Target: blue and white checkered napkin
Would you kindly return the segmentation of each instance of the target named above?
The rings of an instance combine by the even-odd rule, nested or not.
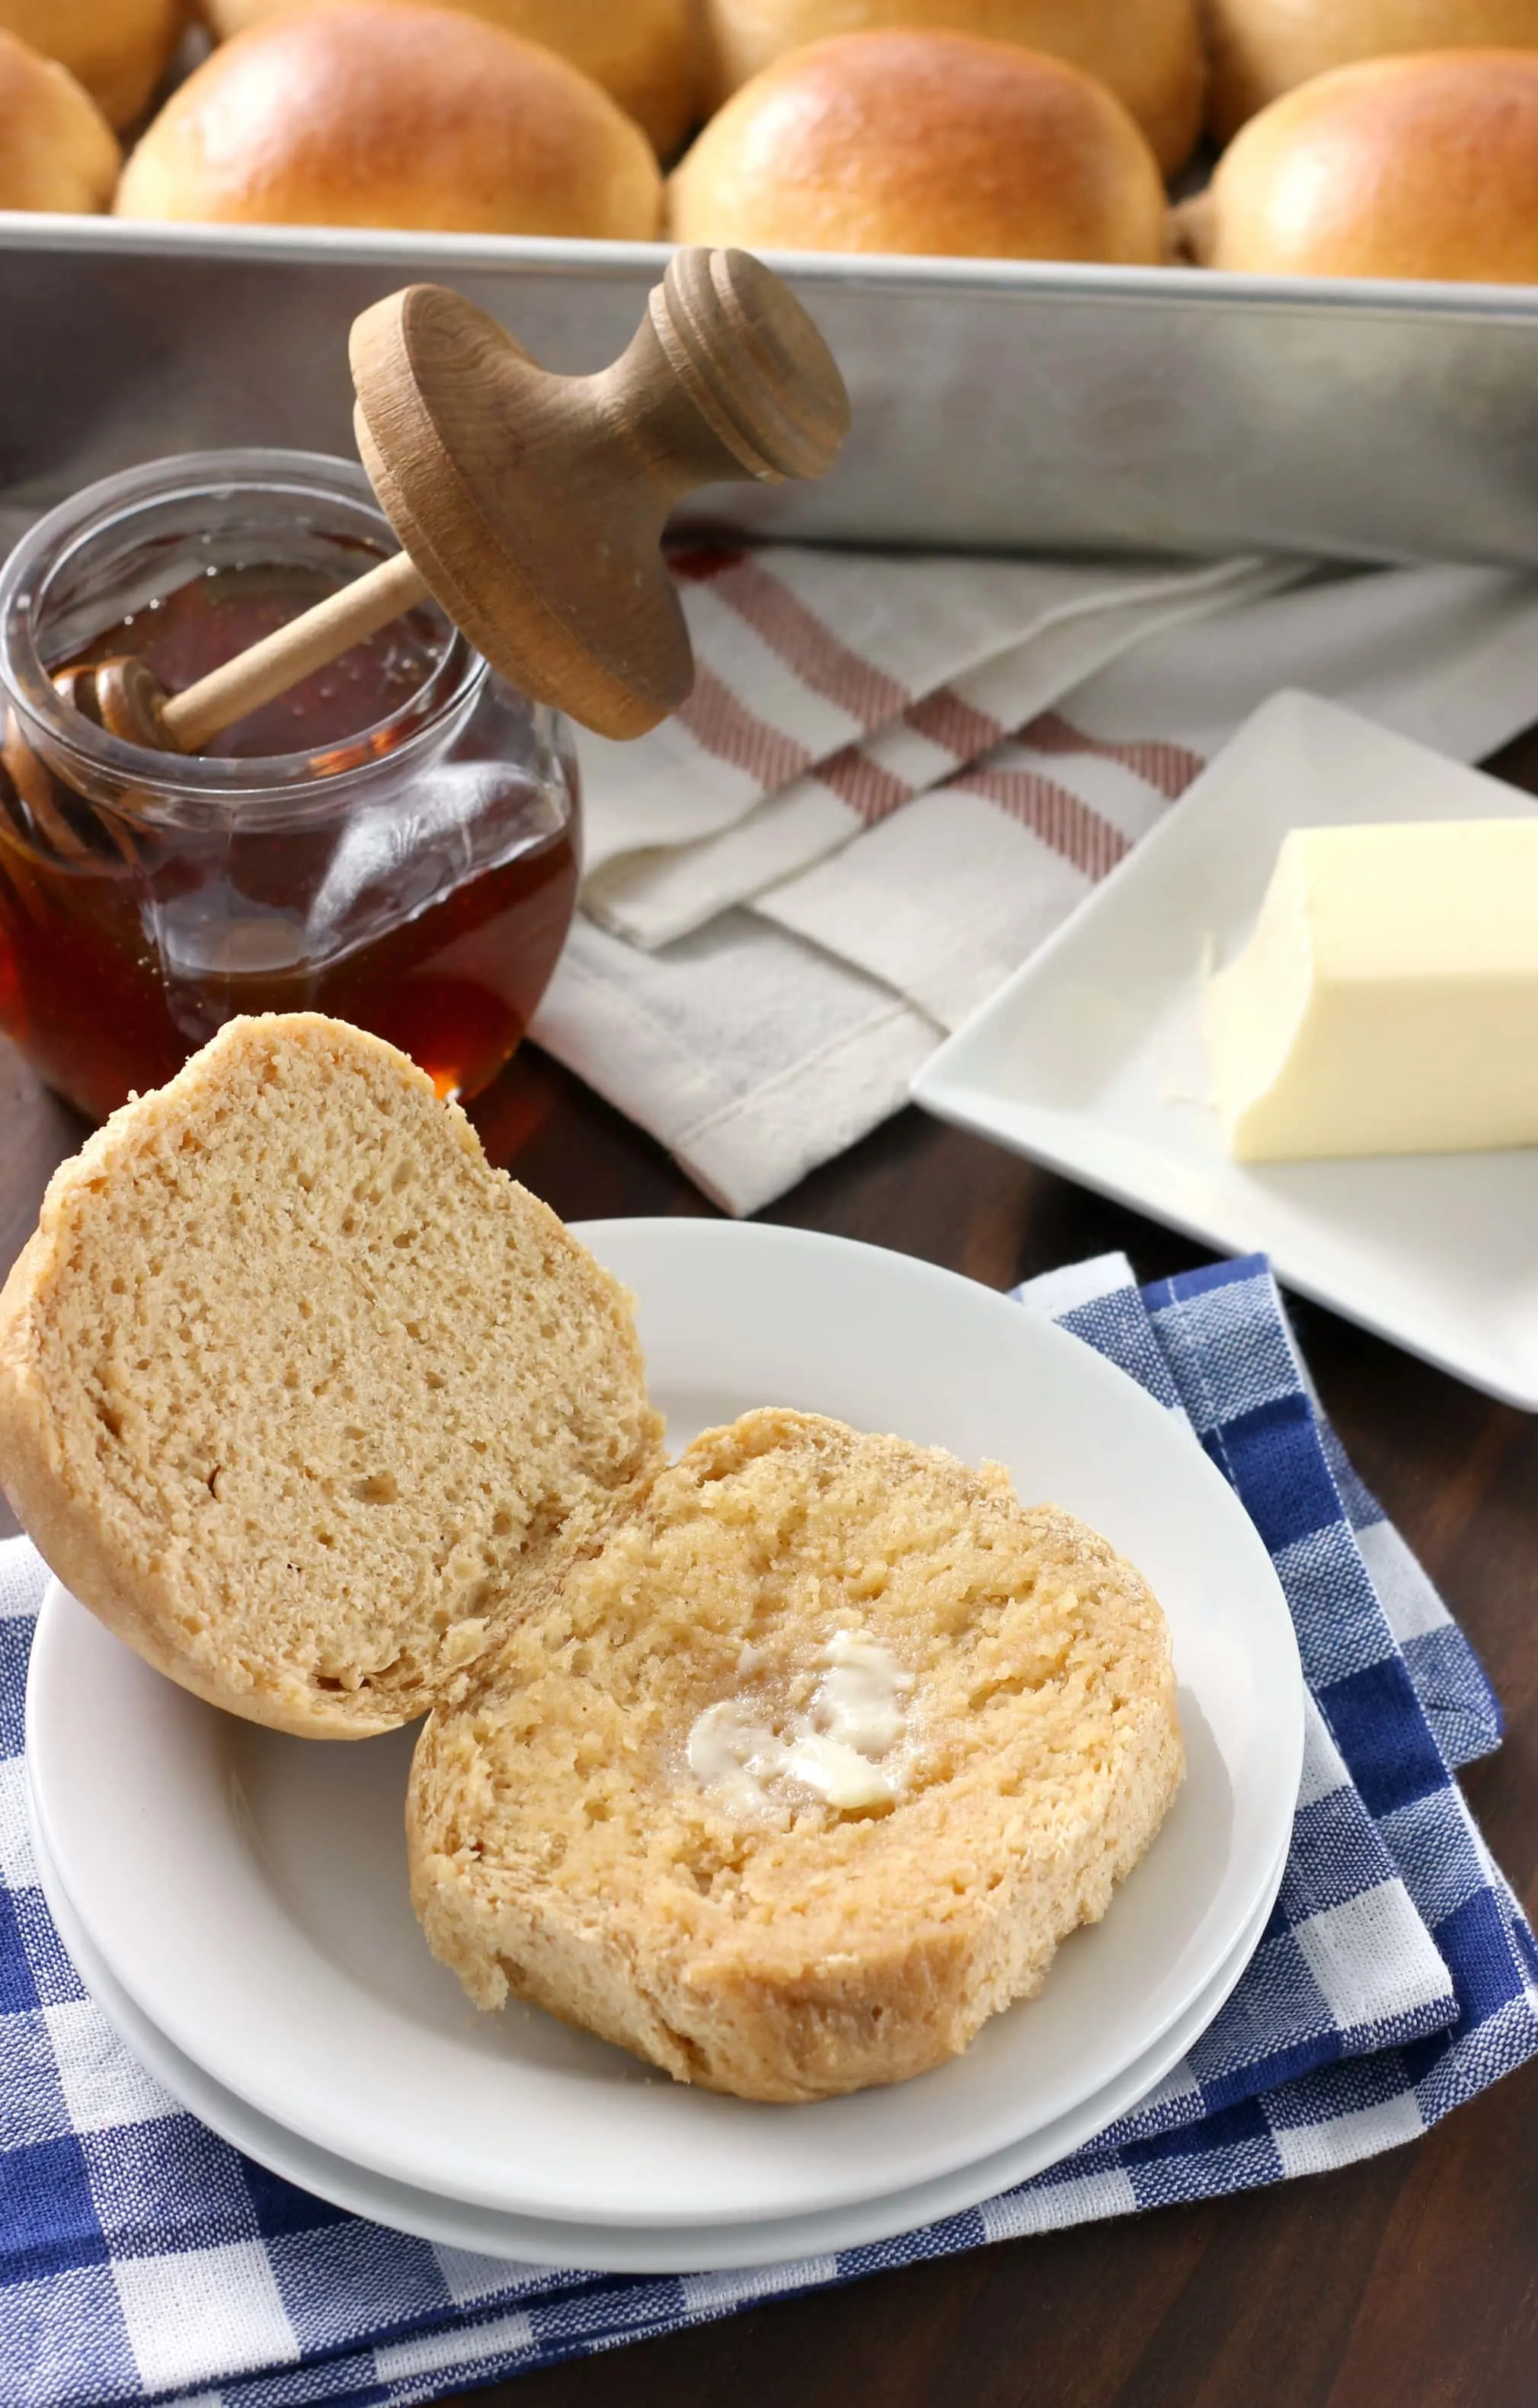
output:
[[[1086,2148],[1015,2190],[899,2240],[774,2269],[680,2278],[578,2277],[431,2247],[328,2209],[245,2160],[175,2105],[128,2057],[79,1985],[35,1887],[22,1804],[22,1684],[43,1570],[23,1541],[0,1550],[0,2358],[6,2408],[88,2408],[179,2397],[184,2408],[295,2408],[317,2401],[402,2408],[496,2376],[727,2313],[750,2301],[1097,2216],[1221,2194],[1342,2165],[1405,2141],[1538,2050],[1538,1958],[1531,1932],[1470,1817],[1451,1771],[1499,1743],[1500,1712],[1468,1644],[1315,1413],[1266,1266],[1238,1261],[1137,1291],[1124,1260],[1110,1256],[1020,1292],[1185,1415],[1256,1519],[1292,1607],[1311,1697],[1304,1776],[1283,1891],[1255,1958],[1215,2023],[1157,2092]]]

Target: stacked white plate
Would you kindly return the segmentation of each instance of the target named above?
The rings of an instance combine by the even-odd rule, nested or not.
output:
[[[1067,1942],[1039,1999],[994,2019],[964,2057],[917,2081],[808,2107],[765,2107],[677,2086],[624,2054],[525,2008],[483,2017],[427,1954],[407,1898],[402,1813],[412,1733],[345,1746],[291,1740],[223,1716],[152,1673],[56,1585],[43,1606],[27,1695],[30,1796],[43,1888],[82,1977],[138,2057],[206,2123],[273,2170],[338,2205],[442,2243],[548,2265],[655,2272],[769,2263],[873,2241],[978,2202],[1075,2149],[1154,2087],[1211,2022],[1253,1953],[1281,1881],[1302,1756],[1302,1689],[1291,1623],[1265,1549],[1233,1495],[1178,1421],[1090,1349],[1002,1297],[907,1257],[802,1232],[680,1221],[597,1223],[580,1234],[635,1291],[652,1384],[676,1443],[757,1403],[784,1403],[1006,1464],[1026,1499],[1051,1498],[1101,1529],[1151,1580],[1172,1627],[1188,1778],[1156,1842],[1100,1926]]]

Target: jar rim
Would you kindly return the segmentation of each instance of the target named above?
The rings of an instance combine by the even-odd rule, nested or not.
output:
[[[0,695],[44,736],[50,750],[79,763],[83,776],[106,774],[132,783],[141,803],[147,787],[172,803],[294,802],[296,808],[322,798],[339,804],[352,785],[377,777],[381,760],[372,752],[349,767],[318,769],[316,750],[252,756],[186,754],[132,744],[87,719],[58,695],[38,646],[36,619],[50,589],[89,543],[116,523],[168,502],[208,503],[241,492],[338,501],[372,518],[389,544],[394,533],[360,465],[338,456],[274,447],[246,447],[168,455],[88,484],[39,518],[21,538],[0,568]],[[345,740],[365,745],[409,712],[424,714],[420,724],[390,745],[392,769],[407,771],[417,752],[441,744],[447,724],[471,707],[488,674],[487,663],[451,623],[449,643],[423,683],[395,709]]]

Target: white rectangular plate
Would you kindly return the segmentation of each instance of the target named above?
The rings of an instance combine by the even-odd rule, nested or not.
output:
[[[1243,1166],[1221,1148],[1198,1030],[1199,992],[1209,967],[1230,958],[1249,935],[1284,835],[1294,825],[1521,816],[1536,807],[1517,791],[1317,699],[1289,692],[1257,712],[1169,815],[1074,915],[923,1068],[913,1097],[939,1116],[981,1133],[1226,1251],[1264,1251],[1286,1283],[1499,1398],[1538,1411],[1538,1151]]]

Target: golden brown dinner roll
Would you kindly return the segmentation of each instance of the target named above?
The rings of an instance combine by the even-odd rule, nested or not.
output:
[[[144,110],[166,68],[186,15],[186,0],[0,0],[0,28],[18,36],[42,54],[66,66],[115,127],[128,124]]]
[[[448,4],[558,52],[601,85],[631,115],[664,156],[676,150],[696,120],[698,88],[694,0],[448,0]],[[203,13],[218,37],[227,38],[295,0],[203,0]]]
[[[1333,67],[1391,53],[1465,47],[1538,47],[1538,0],[1202,0],[1211,66],[1210,120],[1216,136],[1226,142],[1246,119],[1285,92]]]
[[[656,231],[661,184],[654,152],[633,122],[591,80],[551,52],[453,10],[381,0],[328,0],[262,22],[216,50],[168,102],[130,156],[115,200],[120,215],[246,223],[302,223],[645,239]]]
[[[121,160],[117,140],[98,108],[68,70],[0,31],[0,209],[98,212],[108,208]]]
[[[703,130],[668,185],[670,233],[682,242],[769,248],[1154,263],[1163,254],[1165,195],[1152,151],[1120,101],[1075,67],[1013,46],[932,30],[891,30],[841,36],[785,56],[739,90]]]
[[[1248,122],[1222,158],[1201,208],[1197,253],[1207,265],[1258,273],[1538,282],[1538,52],[1451,50],[1379,59],[1338,69],[1287,93]]]
[[[1188,157],[1200,130],[1204,74],[1195,0],[705,0],[709,73],[714,91],[725,96],[789,50],[841,33],[895,26],[937,28],[1010,42],[1067,60],[1094,75],[1117,94],[1143,128],[1165,171],[1172,170]]]

